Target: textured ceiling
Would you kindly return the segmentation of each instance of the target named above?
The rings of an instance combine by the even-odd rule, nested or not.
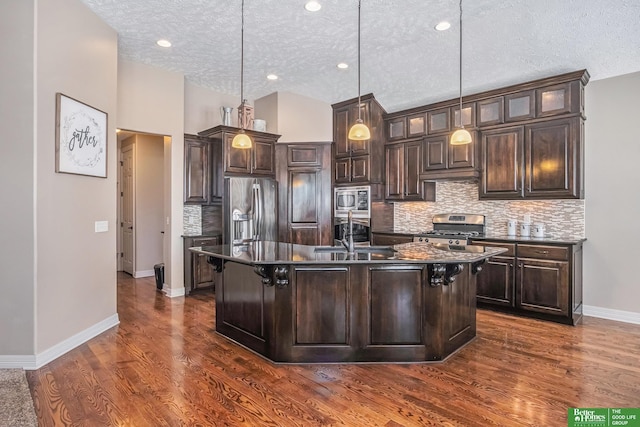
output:
[[[640,71],[640,0],[466,0],[463,4],[463,93],[468,94],[585,68],[593,80]],[[289,91],[331,103],[357,97],[357,0],[320,0],[323,9],[315,13],[307,12],[303,7],[306,0],[245,0],[245,98],[255,99],[277,91]],[[458,97],[458,0],[362,0],[361,85],[363,94],[372,92],[388,112]],[[241,0],[83,0],[93,11],[119,33],[119,57],[183,73],[187,81],[224,93],[240,96],[240,44]],[[438,32],[432,28],[442,19],[452,22],[451,30]],[[166,50],[154,44],[161,38],[169,39],[174,45]],[[281,79],[269,82],[265,76],[275,72]],[[336,69],[338,62],[346,62],[351,66],[346,70]]]

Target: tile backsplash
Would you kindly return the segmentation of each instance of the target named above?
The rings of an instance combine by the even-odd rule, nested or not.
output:
[[[202,235],[202,207],[199,205],[183,205],[183,235]]]
[[[222,228],[222,205],[183,205],[183,234],[188,236],[207,235],[219,233]]]
[[[486,218],[486,230],[488,234],[506,234],[506,224],[508,219],[515,219],[519,222],[523,222],[525,214],[530,215],[532,223],[544,223],[546,234],[557,237],[585,238],[585,207],[584,200],[577,199],[509,201],[505,200],[487,201],[478,199],[478,184],[470,181],[438,181],[436,185],[436,202],[403,202],[394,204],[394,232],[413,233],[432,229],[432,215],[443,213],[457,213],[484,214]]]

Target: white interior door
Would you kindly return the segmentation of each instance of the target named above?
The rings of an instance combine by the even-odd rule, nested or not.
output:
[[[134,189],[134,155],[133,144],[122,148],[122,221],[122,267],[124,272],[133,275],[135,262],[134,237],[135,233],[134,222],[134,202],[135,198]]]

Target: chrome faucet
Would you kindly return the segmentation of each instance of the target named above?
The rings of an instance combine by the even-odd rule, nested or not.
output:
[[[347,222],[348,232],[343,233],[343,237],[341,241],[343,245],[347,250],[349,254],[355,253],[353,238],[353,215],[351,210],[348,211]]]

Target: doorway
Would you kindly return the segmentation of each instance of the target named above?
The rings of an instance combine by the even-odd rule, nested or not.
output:
[[[118,270],[123,271],[136,278],[154,276],[154,265],[163,262],[164,232],[164,136],[160,135],[133,131],[118,131],[119,157],[119,185],[118,210],[120,229],[118,236]]]

